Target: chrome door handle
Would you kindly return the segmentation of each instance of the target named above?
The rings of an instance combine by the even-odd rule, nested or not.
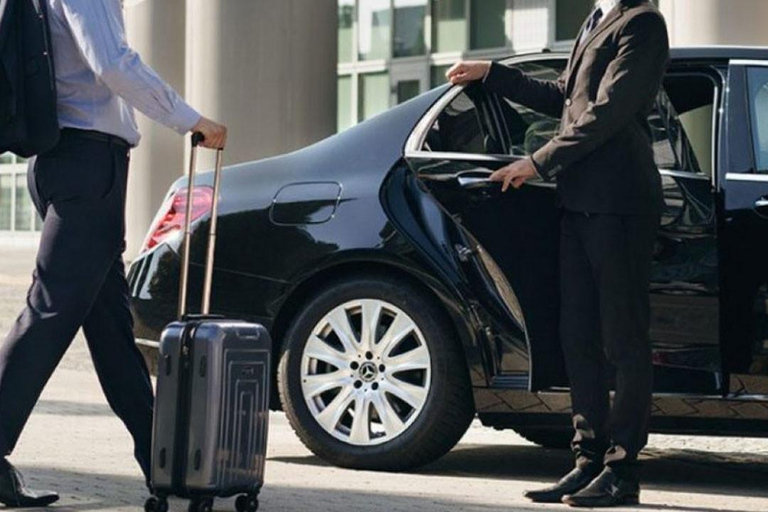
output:
[[[760,209],[764,208],[768,208],[768,197],[764,197],[759,199],[755,202],[755,208],[759,208]]]

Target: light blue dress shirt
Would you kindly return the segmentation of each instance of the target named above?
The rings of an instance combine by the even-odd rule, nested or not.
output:
[[[58,114],[60,127],[94,130],[123,138],[133,146],[138,145],[140,137],[134,114],[134,107],[151,118],[183,134],[191,130],[202,116],[191,107],[149,67],[143,63],[139,55],[127,45],[124,18],[120,0],[48,0],[58,98]]]

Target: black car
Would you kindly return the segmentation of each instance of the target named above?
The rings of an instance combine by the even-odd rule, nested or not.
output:
[[[273,334],[280,403],[301,440],[317,455],[339,466],[398,471],[431,462],[455,446],[476,414],[485,426],[511,429],[544,446],[566,446],[570,437],[568,384],[558,337],[558,203],[554,186],[537,181],[505,194],[487,178],[494,169],[532,153],[557,132],[559,121],[492,94],[475,84],[465,88],[442,86],[329,139],[292,154],[228,168],[224,172],[212,305],[216,313],[263,323]],[[752,436],[768,436],[768,49],[714,47],[677,49],[651,120],[657,164],[663,179],[666,207],[656,247],[651,293],[656,392],[652,424],[654,432]],[[144,252],[132,264],[129,277],[139,345],[152,361],[162,327],[176,316],[184,179],[175,182],[149,234]],[[210,175],[203,175],[195,191],[191,297],[199,296],[211,198]],[[546,53],[514,57],[505,62],[543,79],[555,79],[566,65],[566,54]]]

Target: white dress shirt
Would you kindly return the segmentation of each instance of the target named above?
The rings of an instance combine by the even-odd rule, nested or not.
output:
[[[600,22],[601,23],[613,9],[617,8],[621,2],[621,0],[596,0],[596,8],[601,8],[603,12],[602,18]]]
[[[121,0],[48,0],[58,99],[58,114],[60,127],[94,130],[123,138],[134,147],[140,139],[134,113],[134,107],[151,118],[183,134],[191,130],[201,116],[191,107],[149,67],[143,63],[140,56],[127,45]]]

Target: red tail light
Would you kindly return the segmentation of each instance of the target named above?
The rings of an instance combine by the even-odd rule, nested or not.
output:
[[[152,224],[151,228],[143,246],[142,253],[168,240],[183,234],[185,221],[187,197],[187,189],[183,188],[176,191],[164,202]],[[192,218],[192,223],[211,211],[213,196],[213,188],[206,186],[197,186],[193,189]]]

